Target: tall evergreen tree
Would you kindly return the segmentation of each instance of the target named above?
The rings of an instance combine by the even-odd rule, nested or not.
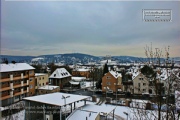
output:
[[[102,84],[102,78],[105,74],[109,72],[108,69],[107,62],[104,66],[102,77],[100,78],[96,84],[96,87],[99,89],[103,88],[102,87],[101,82]]]
[[[104,75],[105,74],[109,72],[108,69],[107,63],[104,65],[103,74],[102,78]]]

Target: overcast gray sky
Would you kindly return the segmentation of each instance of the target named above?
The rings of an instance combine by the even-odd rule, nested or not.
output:
[[[170,46],[170,56],[174,57],[176,56],[180,56],[180,23],[179,25],[180,17],[180,2],[145,2],[141,1],[129,2],[118,1],[114,2],[64,2],[60,1],[52,2],[15,2],[2,0],[1,7],[1,54],[12,55],[39,55],[48,54],[79,53],[84,53],[98,56],[109,55],[129,55],[133,56],[144,57],[144,47],[147,45],[151,46],[151,41],[154,48],[160,48],[164,49],[165,46]],[[172,22],[144,22],[142,19],[142,9],[172,9]]]

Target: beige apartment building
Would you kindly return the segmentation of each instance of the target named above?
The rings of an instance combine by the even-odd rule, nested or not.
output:
[[[43,86],[48,85],[49,81],[48,74],[42,73],[35,73],[35,84],[36,94],[38,92],[38,88],[42,87]]]
[[[34,83],[35,83],[34,70],[36,68],[34,68],[28,64],[24,63],[8,63],[6,64],[0,64],[0,89],[1,87],[0,92],[1,98],[0,96],[1,104],[2,106],[6,106],[19,101],[23,98],[27,96],[31,96],[35,94],[35,90]]]

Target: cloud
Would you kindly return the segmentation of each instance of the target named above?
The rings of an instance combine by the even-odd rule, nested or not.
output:
[[[2,1],[2,20],[1,33],[2,35],[1,40],[2,48],[4,49],[3,54],[11,54],[14,49],[18,49],[20,52],[13,53],[19,55],[23,54],[34,55],[34,54],[39,55],[48,53],[63,53],[76,51],[94,55],[104,55],[108,54],[115,55],[123,55],[144,56],[143,47],[147,44],[153,43],[157,47],[162,47],[170,45],[174,50],[178,50],[180,34],[180,27],[179,23],[180,19],[178,12],[180,8],[179,2],[137,2],[121,2],[123,1],[115,2],[6,2]],[[143,22],[142,17],[142,9],[172,9],[173,18],[172,22],[160,22],[154,23]],[[180,55],[177,51],[173,51],[173,56],[180,56]],[[8,49],[8,51],[4,50]]]

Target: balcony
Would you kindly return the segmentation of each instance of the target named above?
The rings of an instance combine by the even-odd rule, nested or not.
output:
[[[21,87],[21,84],[17,84],[12,87],[15,88]]]
[[[24,78],[22,79],[28,78],[30,77],[27,75],[24,76],[19,76],[13,77],[13,75],[9,75],[11,76],[7,78],[2,78],[1,77],[0,82],[6,82],[10,81],[19,80],[23,78],[22,77]]]
[[[17,96],[22,94],[21,91],[15,91],[14,94],[14,96]]]
[[[8,95],[2,95],[0,98],[0,100],[4,100],[10,98],[12,96]]]
[[[0,89],[0,93],[2,91],[5,91],[11,89],[10,86],[6,86],[8,87],[3,87]]]
[[[1,77],[0,82],[6,82],[10,81],[10,78],[2,78]]]
[[[24,89],[23,94],[27,93],[27,90],[25,90]]]

